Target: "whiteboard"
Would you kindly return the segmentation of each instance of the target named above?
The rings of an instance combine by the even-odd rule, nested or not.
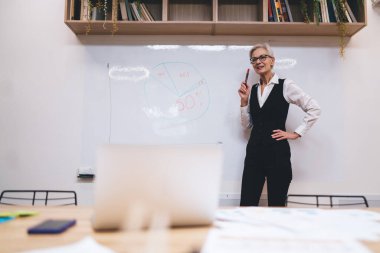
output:
[[[106,51],[94,46],[89,47],[86,55],[91,61],[85,68],[84,115],[82,149],[82,166],[94,166],[96,147],[102,143],[152,144],[177,143],[223,143],[224,160],[222,192],[232,191],[239,192],[246,146],[250,132],[241,128],[240,121],[240,98],[237,92],[241,82],[245,78],[246,69],[250,67],[248,54],[251,46],[216,45],[212,46],[160,45],[142,46],[116,46]],[[339,79],[337,68],[340,59],[336,54],[336,48],[273,47],[277,62],[274,70],[280,77],[294,80],[296,84],[318,101],[322,109],[322,116],[306,135],[290,143],[292,150],[293,181],[304,182],[329,181],[339,181],[342,177],[342,155],[344,144],[342,131],[343,127],[343,86]],[[291,104],[286,126],[288,131],[292,131],[301,123],[304,113],[297,107]],[[249,84],[257,83],[258,77],[252,70],[249,79]]]

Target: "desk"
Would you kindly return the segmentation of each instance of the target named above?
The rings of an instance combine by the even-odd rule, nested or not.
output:
[[[146,232],[94,232],[91,227],[91,223],[90,219],[93,213],[92,208],[88,207],[29,207],[24,208],[1,206],[0,211],[14,211],[23,209],[39,211],[39,215],[31,217],[20,218],[0,224],[0,253],[11,253],[34,249],[53,247],[76,242],[87,236],[92,236],[97,242],[118,252],[139,252],[144,248],[146,240]],[[206,237],[209,227],[198,227],[196,228],[186,228],[170,229],[168,236],[169,246],[170,252],[177,253],[189,253],[195,249],[200,249]],[[54,235],[27,235],[27,228],[32,226],[46,219],[69,219],[74,217],[77,221],[77,224],[62,234]]]
[[[92,236],[97,242],[110,248],[117,252],[139,252],[144,248],[147,236],[147,232],[94,232],[91,227],[91,222],[92,208],[88,207],[29,207],[25,208],[1,206],[0,211],[8,211],[24,209],[38,211],[39,215],[31,217],[20,218],[4,223],[0,224],[0,253],[10,253],[28,250],[58,246],[76,242],[87,236]],[[169,252],[178,253],[189,253],[195,249],[199,249],[205,240],[209,227],[199,227],[195,228],[180,228],[168,230],[168,246]],[[26,231],[28,227],[32,226],[46,219],[52,219],[76,218],[78,224],[62,234],[54,235],[28,235]],[[380,253],[380,241],[375,242],[364,242],[365,245],[374,252]],[[380,212],[380,209],[371,209],[369,210]]]

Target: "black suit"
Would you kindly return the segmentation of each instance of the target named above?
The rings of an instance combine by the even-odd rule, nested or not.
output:
[[[267,179],[268,195],[268,202],[269,206],[285,206],[286,197],[290,183],[292,179],[292,172],[290,158],[291,156],[289,144],[287,140],[278,141],[272,138],[273,130],[280,129],[286,132],[285,125],[289,107],[289,103],[284,99],[283,92],[284,79],[279,79],[279,84],[275,84],[270,94],[261,109],[258,100],[257,95],[258,84],[252,88],[250,99],[250,112],[253,125],[250,138],[247,145],[242,183],[241,196],[241,206],[258,206],[265,179]]]

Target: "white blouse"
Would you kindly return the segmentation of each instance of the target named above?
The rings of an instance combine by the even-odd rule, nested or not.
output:
[[[303,120],[302,124],[299,125],[294,132],[299,134],[301,136],[305,134],[312,126],[316,122],[319,117],[321,113],[321,109],[316,100],[312,98],[294,83],[294,81],[287,79],[285,79],[283,87],[283,95],[285,99],[288,103],[294,104],[300,107],[306,114]],[[262,95],[259,86],[257,91],[258,101],[261,108],[267,99],[272,90],[274,85],[279,84],[279,78],[276,73],[272,78],[269,83],[264,89]],[[246,128],[250,128],[253,126],[249,109],[250,108],[249,104],[247,106],[241,107],[241,122],[242,126]]]

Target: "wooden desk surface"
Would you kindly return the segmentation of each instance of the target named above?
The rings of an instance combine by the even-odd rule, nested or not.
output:
[[[1,206],[0,211],[35,210],[39,212],[37,216],[20,218],[0,224],[0,253],[6,253],[17,252],[35,249],[47,248],[57,246],[62,246],[66,244],[76,242],[88,236],[93,237],[97,242],[118,252],[142,252],[146,244],[147,236],[147,232],[96,232],[92,230],[90,219],[93,213],[92,208],[88,207],[25,207],[26,208]],[[197,228],[188,228],[170,229],[167,236],[169,252],[182,253],[189,253],[196,249],[199,250],[207,235],[208,227],[199,227]],[[28,235],[26,229],[46,219],[71,219],[73,218],[77,220],[77,224],[62,234],[52,235]]]
[[[147,236],[147,232],[127,232],[123,231],[117,232],[94,232],[91,227],[91,222],[92,208],[88,207],[27,207],[25,208],[1,206],[0,211],[35,210],[39,212],[38,216],[20,218],[0,224],[0,253],[10,253],[65,245],[65,244],[77,242],[87,236],[92,236],[97,242],[118,252],[142,252],[146,244]],[[167,238],[168,252],[183,253],[189,253],[200,249],[206,238],[209,227],[199,227],[197,228],[181,228],[168,230]],[[77,224],[64,233],[56,235],[27,235],[27,228],[32,226],[46,219],[67,219],[74,218],[77,220]],[[375,242],[363,242],[367,247],[374,252],[380,253],[380,241]],[[369,209],[375,211],[380,212],[380,209]]]

